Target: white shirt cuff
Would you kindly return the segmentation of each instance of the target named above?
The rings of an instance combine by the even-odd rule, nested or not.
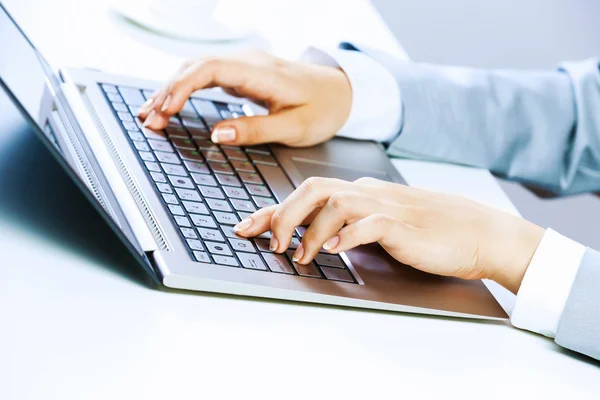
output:
[[[349,79],[352,89],[352,105],[348,120],[336,135],[351,138],[388,142],[394,138],[401,128],[402,118],[402,111],[399,87],[393,75],[379,63],[364,53],[339,49],[325,50],[310,46],[301,57],[301,60],[316,64],[325,65],[342,69]]]
[[[557,332],[560,319],[580,264],[586,250],[585,246],[561,235],[551,229],[547,229],[534,255],[526,272],[519,290],[511,318],[511,322],[515,327],[528,330],[554,338]]]

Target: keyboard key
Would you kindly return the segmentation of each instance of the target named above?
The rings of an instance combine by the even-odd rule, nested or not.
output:
[[[199,152],[195,150],[181,149],[177,149],[177,151],[179,155],[183,160],[196,161],[204,161],[203,157],[202,156]]]
[[[154,140],[149,140],[148,143],[149,143],[151,148],[156,151],[159,152],[174,152],[174,150],[170,143],[162,141]]]
[[[167,181],[165,175],[159,172],[150,172],[150,174],[152,178],[155,182],[166,183]]]
[[[203,196],[212,198],[225,199],[225,197],[223,193],[219,188],[204,186],[198,185],[198,187]]]
[[[189,189],[193,189],[194,187],[192,180],[186,177],[174,176],[168,176],[169,180],[174,187],[177,187]]]
[[[251,212],[257,211],[253,203],[247,200],[231,199],[231,203],[236,211]]]
[[[177,224],[181,227],[191,227],[191,224],[188,218],[184,216],[174,216],[174,218]]]
[[[195,117],[191,118],[188,116],[182,116],[182,124],[189,130],[200,130],[207,129],[203,121],[199,118]]]
[[[251,242],[247,240],[234,238],[227,239],[234,251],[251,252],[255,252],[254,246],[253,246]]]
[[[133,122],[129,121],[122,121],[122,125],[124,126],[126,130],[131,131],[140,131],[140,130],[137,124]]]
[[[206,129],[207,128],[190,129],[188,128],[189,133],[193,139],[210,139],[211,134],[210,130]]]
[[[219,112],[213,102],[208,100],[203,100],[196,98],[192,98],[191,101],[198,114],[203,117],[207,124],[211,125],[222,120]]]
[[[263,184],[263,182],[261,178],[257,173],[247,172],[238,172],[238,174],[242,182],[246,183],[259,184]]]
[[[258,208],[262,208],[277,204],[277,202],[272,198],[265,197],[253,196],[253,199],[255,203]]]
[[[213,177],[209,175],[192,173],[192,177],[195,183],[199,185],[212,186],[218,186],[217,183]]]
[[[289,249],[286,253],[294,268],[299,275],[307,277],[314,277],[321,278],[321,275],[315,264],[311,262],[305,265],[301,264],[291,261],[292,259],[294,251]]]
[[[232,167],[227,163],[224,163],[210,162],[209,160],[208,164],[214,173],[234,174]]]
[[[232,119],[233,118],[232,114],[229,110],[223,109],[221,109],[220,112],[221,118],[224,120]]]
[[[297,249],[301,243],[300,239],[296,237],[292,237],[289,247],[291,249]]]
[[[237,255],[244,268],[259,270],[267,270],[266,266],[263,262],[260,256],[256,254],[246,253],[237,253]]]
[[[124,112],[129,113],[129,107],[123,103],[119,103],[121,102],[112,104],[113,109],[118,112]]]
[[[170,117],[168,122],[168,126],[181,126],[181,122],[178,116],[174,115]]]
[[[241,187],[241,184],[238,178],[232,175],[218,174],[214,174],[221,185],[232,186]]]
[[[198,237],[194,229],[190,228],[180,228],[181,231],[184,237],[191,239],[197,239]]]
[[[235,160],[231,160],[231,164],[236,171],[239,172],[255,172],[255,169],[252,164],[248,161]]]
[[[180,126],[171,126],[167,126],[165,130],[170,139],[178,138],[182,138],[186,139],[189,137],[187,131]]]
[[[294,270],[286,256],[282,254],[266,253],[261,253],[262,257],[265,261],[270,270],[274,272],[294,275]]]
[[[133,122],[134,120],[130,113],[128,111],[126,112],[117,112],[117,115],[120,120],[124,122]]]
[[[193,250],[202,251],[204,250],[204,247],[200,241],[195,239],[187,239],[188,246]]]
[[[186,170],[183,166],[179,165],[163,163],[162,167],[165,173],[169,175],[180,176],[186,177],[188,175]]]
[[[225,242],[225,239],[219,230],[214,229],[202,228],[197,228],[198,233],[199,233],[201,238],[205,240],[224,242]]]
[[[177,205],[170,205],[168,206],[172,214],[181,216],[185,216],[185,212],[181,206]]]
[[[249,160],[245,153],[241,149],[227,148],[223,148],[223,151],[228,158],[238,160],[245,161]]]
[[[254,242],[259,250],[263,252],[271,252],[271,250],[269,248],[270,244],[270,240],[264,239],[255,238],[254,241]]]
[[[146,142],[134,141],[136,142],[133,142],[134,145],[138,151],[146,151],[146,152],[150,151],[150,148]]]
[[[270,193],[266,187],[261,185],[250,184],[246,184],[246,187],[250,194],[258,196],[271,197]]]
[[[195,225],[199,227],[216,228],[217,228],[217,224],[216,223],[212,217],[206,215],[190,214],[190,217]]]
[[[271,239],[272,237],[272,232],[270,231],[268,231],[256,236],[256,238]]]
[[[141,130],[144,136],[148,139],[163,141],[167,141],[167,137],[165,133],[161,131],[156,131],[148,128],[142,127]]]
[[[206,198],[205,200],[211,210],[222,211],[227,212],[231,212],[233,211],[231,207],[227,201],[225,200],[214,199],[210,198]]]
[[[210,140],[206,138],[196,138],[194,139],[196,144],[200,150],[211,151],[220,151],[219,147]]]
[[[159,164],[155,162],[147,162],[143,163],[145,164],[147,170],[153,172],[161,172],[161,169]]]
[[[277,166],[278,164],[276,160],[270,155],[259,153],[249,153],[250,159],[255,163],[259,163],[269,165]]]
[[[196,190],[185,189],[181,188],[177,188],[176,191],[180,198],[183,200],[196,201],[201,203],[202,199]]]
[[[150,99],[148,98],[152,97],[155,92],[156,91],[142,89],[142,94],[144,95],[145,99]]]
[[[235,232],[233,228],[233,226],[229,226],[223,225],[222,224],[221,229],[227,238],[241,238]]]
[[[127,131],[127,133],[129,137],[132,141],[144,141],[146,140],[143,134],[138,131]]]
[[[206,160],[211,161],[215,161],[221,163],[226,162],[226,158],[222,152],[218,151],[202,151],[202,153]]]
[[[244,189],[240,187],[232,187],[224,186],[223,189],[228,197],[230,198],[241,199],[249,199],[248,195]]]
[[[231,251],[227,245],[226,244],[218,243],[207,241],[204,242],[204,243],[209,252],[213,254],[228,255],[230,256],[233,255]]]
[[[236,259],[232,257],[225,256],[219,255],[213,255],[213,256],[215,263],[230,266],[239,266],[239,265]]]
[[[176,196],[172,194],[162,194],[162,196],[164,200],[167,204],[179,204],[179,202]]]
[[[193,253],[195,257],[195,259],[199,262],[207,263],[211,263],[210,257],[209,257],[207,253],[199,251],[194,251]]]
[[[236,113],[241,115],[245,115],[241,104],[235,104],[231,103],[227,105],[228,109],[233,113]]]
[[[191,201],[183,201],[183,204],[185,208],[189,213],[200,214],[206,214],[206,215],[210,214],[208,208],[202,203]]]
[[[183,117],[197,118],[199,116],[198,115],[195,109],[192,105],[190,101],[189,100],[184,103],[184,107],[180,110],[179,114]]]
[[[354,283],[354,279],[350,273],[349,270],[329,267],[321,267],[321,269],[326,278],[330,280],[334,280],[338,281]]]
[[[173,190],[170,185],[163,183],[156,183],[157,188],[158,188],[161,193],[172,194],[174,193]]]
[[[197,148],[196,147],[191,139],[178,138],[174,137],[170,139],[172,140],[171,141],[176,148],[181,149],[194,150]]]
[[[139,154],[141,159],[147,161],[155,161],[155,157],[154,156],[151,152],[144,151],[140,151]]]
[[[131,106],[140,106],[145,103],[145,99],[139,89],[129,88],[123,87],[119,87],[119,91],[125,103]]]
[[[216,219],[220,224],[233,225],[237,224],[239,221],[238,217],[234,214],[227,213],[215,211],[214,213],[213,213]]]
[[[119,94],[115,93],[106,93],[107,96],[109,100],[113,103],[122,102],[122,98]]]
[[[315,257],[314,261],[319,265],[322,266],[327,266],[339,268],[345,268],[345,266],[342,260],[339,256],[335,255],[327,254],[319,254]]]
[[[210,171],[207,165],[201,162],[189,161],[184,161],[184,163],[189,171],[191,172],[195,172],[205,174],[210,174]]]
[[[109,84],[102,84],[101,86],[105,93],[118,93],[116,86]]]
[[[240,220],[246,219],[252,215],[252,213],[239,211],[237,213],[239,216]]]
[[[158,160],[162,163],[166,163],[179,164],[181,163],[179,159],[176,154],[170,153],[160,152],[156,152],[155,155]]]

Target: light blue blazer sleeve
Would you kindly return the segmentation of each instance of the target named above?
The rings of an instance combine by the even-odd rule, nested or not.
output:
[[[599,59],[565,63],[555,70],[539,71],[483,70],[453,67],[445,67],[402,61],[381,52],[346,44],[342,48],[362,51],[382,63],[395,77],[400,90],[402,105],[402,129],[388,147],[389,155],[462,164],[485,168],[507,178],[539,186],[560,194],[596,191],[600,190],[600,84]]]

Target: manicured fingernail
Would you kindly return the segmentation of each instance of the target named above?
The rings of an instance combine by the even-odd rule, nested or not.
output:
[[[153,104],[154,100],[153,98],[149,98],[145,103],[141,105],[138,111],[138,113],[147,111],[151,106]]]
[[[292,258],[293,262],[297,262],[301,259],[304,254],[304,249],[302,244],[300,244],[296,250]]]
[[[336,235],[324,243],[323,248],[326,250],[330,250],[334,248],[339,244],[340,240],[339,236]]]
[[[236,132],[234,128],[230,127],[222,127],[220,128],[216,128],[213,132],[211,136],[211,140],[215,143],[219,143],[235,141],[236,137]]]
[[[234,231],[238,232],[246,230],[251,226],[253,221],[252,220],[249,216],[248,218],[243,219],[241,222],[234,226]]]
[[[146,127],[150,125],[151,124],[154,117],[156,113],[155,110],[152,110],[148,115],[144,121],[143,126]]]
[[[171,100],[171,96],[169,95],[168,95],[165,100],[161,108],[161,111],[164,112],[167,110],[170,104]]]
[[[269,247],[270,251],[275,251],[277,249],[278,245],[278,240],[273,236],[270,241],[270,243]]]

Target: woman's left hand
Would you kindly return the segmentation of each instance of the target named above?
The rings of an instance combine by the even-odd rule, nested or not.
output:
[[[354,182],[325,178],[309,178],[281,204],[259,210],[236,226],[236,232],[242,236],[251,237],[272,230],[271,250],[281,253],[288,249],[295,227],[310,224],[303,236],[302,243],[295,252],[294,259],[301,264],[309,263],[323,247],[330,253],[339,253],[363,244],[377,242],[397,260],[425,272],[468,279],[493,279],[516,294],[531,259],[544,233],[542,228],[525,220],[458,196],[441,194],[369,178],[362,178]]]

